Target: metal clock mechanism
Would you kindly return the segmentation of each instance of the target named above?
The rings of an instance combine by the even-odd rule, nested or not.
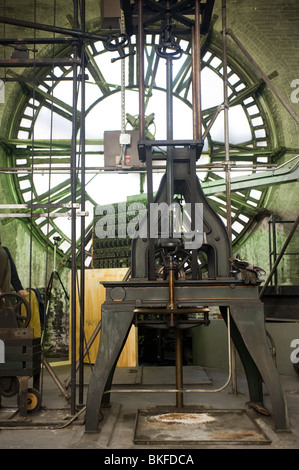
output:
[[[131,244],[131,277],[123,282],[103,282],[106,292],[106,299],[101,310],[102,328],[97,358],[90,380],[87,397],[85,427],[87,432],[98,432],[102,405],[109,402],[113,375],[118,359],[132,324],[172,329],[175,335],[175,354],[176,388],[172,390],[176,396],[176,408],[183,409],[183,394],[191,390],[184,388],[182,358],[182,330],[202,324],[209,325],[209,314],[211,307],[217,307],[226,324],[231,338],[238,352],[246,374],[251,403],[263,404],[262,383],[266,385],[272,405],[276,428],[284,429],[288,427],[285,402],[277,371],[268,346],[264,322],[263,305],[259,298],[260,270],[249,266],[232,255],[230,234],[220,217],[208,203],[196,173],[196,163],[201,157],[203,143],[201,131],[200,70],[200,39],[208,32],[214,1],[164,1],[155,2],[148,1],[122,1],[127,36],[137,35],[139,74],[139,137],[138,146],[139,158],[146,166],[147,190],[147,213],[140,222]],[[144,105],[145,95],[144,72],[144,39],[146,34],[157,34],[156,53],[166,64],[166,123],[167,135],[165,140],[150,140],[146,138]],[[173,87],[172,72],[173,62],[182,56],[177,37],[187,37],[192,47],[193,139],[189,140],[176,140],[173,131]],[[153,173],[156,162],[163,160],[166,168],[157,193],[153,192]],[[121,43],[117,44],[123,58]],[[162,155],[156,149],[165,149]]]

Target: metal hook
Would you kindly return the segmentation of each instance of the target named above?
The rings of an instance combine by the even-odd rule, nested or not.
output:
[[[118,51],[119,55],[119,57],[111,59],[112,64],[113,63],[119,59],[123,59],[131,55],[135,55],[136,52],[134,51],[130,53],[125,53],[124,48],[129,45],[129,37],[125,34],[119,33],[121,34],[113,34],[109,36],[107,40],[104,44],[105,48],[110,51]]]
[[[173,36],[173,25],[167,25],[164,29],[161,35],[161,39],[160,44],[156,46],[156,52],[158,56],[166,59],[170,58],[173,59],[177,59],[181,58],[183,52],[181,47]]]

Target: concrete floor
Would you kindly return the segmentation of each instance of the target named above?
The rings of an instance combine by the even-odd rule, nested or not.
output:
[[[210,392],[223,386],[227,379],[227,372],[222,370],[206,369],[188,366],[184,371],[184,381],[187,388],[206,390],[206,392],[184,393],[184,411],[192,413],[225,410],[225,415],[220,435],[217,440],[199,432],[202,425],[194,427],[184,424],[183,432],[179,429],[174,438],[169,434],[167,443],[163,441],[162,425],[157,424],[145,430],[145,441],[140,440],[140,410],[146,410],[158,415],[162,412],[176,412],[175,403],[175,393],[138,393],[138,389],[161,389],[173,387],[174,368],[160,367],[118,368],[112,385],[115,392],[111,394],[111,406],[103,409],[103,417],[98,434],[86,434],[84,424],[85,409],[79,409],[80,413],[75,419],[70,414],[70,404],[62,395],[56,384],[45,370],[42,375],[42,405],[40,410],[21,418],[18,413],[16,396],[9,398],[2,398],[2,405],[0,409],[0,449],[101,449],[104,455],[117,455],[116,450],[149,451],[168,452],[184,453],[187,448],[191,454],[201,449],[299,449],[299,376],[295,374],[290,376],[281,375],[281,379],[287,402],[290,424],[290,432],[275,432],[272,417],[261,414],[247,406],[248,398],[246,378],[240,373],[237,380],[238,393],[233,395],[231,383],[220,392]],[[254,434],[244,428],[240,416],[234,417],[237,411],[247,410],[245,414],[259,439],[249,439]],[[52,367],[62,383],[70,376],[70,365]],[[90,367],[85,364],[84,379],[86,393],[90,373]],[[265,390],[265,407],[272,409]],[[226,426],[232,426],[235,432],[230,440],[231,429],[226,430]],[[188,431],[191,431],[192,437],[188,438]]]

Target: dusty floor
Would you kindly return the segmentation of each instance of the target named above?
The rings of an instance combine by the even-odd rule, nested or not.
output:
[[[103,417],[98,434],[86,434],[84,424],[85,410],[83,406],[75,417],[70,414],[70,403],[61,393],[53,379],[45,370],[42,375],[42,407],[25,418],[19,417],[16,396],[9,398],[2,398],[2,406],[0,410],[0,449],[100,449],[104,459],[114,459],[120,455],[134,455],[135,451],[151,452],[183,455],[205,449],[272,449],[299,449],[299,376],[295,374],[291,376],[281,376],[282,385],[286,396],[290,425],[290,432],[275,432],[272,416],[266,416],[248,407],[247,383],[243,376],[238,376],[238,394],[233,394],[231,384],[219,392],[213,392],[226,383],[227,372],[188,366],[184,371],[184,382],[192,389],[198,389],[207,391],[184,393],[184,411],[188,417],[199,421],[182,423],[175,407],[175,393],[150,393],[138,392],[138,389],[171,389],[174,376],[174,369],[169,367],[118,368],[114,378],[110,407],[102,409]],[[62,383],[70,376],[70,365],[52,367]],[[175,414],[175,418],[180,420],[176,425],[161,422],[161,416],[167,413]],[[86,365],[84,373],[84,389],[86,393],[91,368]],[[265,390],[265,407],[272,410]],[[207,418],[211,421],[209,425],[199,422]],[[135,467],[134,462],[125,461]],[[113,464],[109,460],[103,463]]]

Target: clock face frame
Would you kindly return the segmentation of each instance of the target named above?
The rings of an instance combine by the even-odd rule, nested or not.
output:
[[[72,67],[56,67],[52,70],[38,69],[36,77],[47,77],[35,82],[27,81],[22,84],[23,91],[13,112],[8,139],[8,165],[19,169],[18,173],[10,176],[19,203],[65,205],[71,201],[70,163],[72,130]],[[80,170],[82,151],[80,144],[80,128],[82,112],[85,116],[85,178],[86,210],[90,213],[85,222],[87,235],[92,233],[94,208],[99,204],[125,201],[127,195],[139,194],[140,183],[138,171],[125,174],[116,171],[112,174],[102,171],[104,164],[103,134],[105,130],[130,130],[138,126],[138,80],[137,55],[131,55],[123,60],[110,61],[118,54],[107,51],[102,42],[90,43],[86,48],[87,63],[85,72],[88,76],[85,83],[85,109],[80,109],[82,84],[78,81],[77,132],[77,153],[78,179],[76,199],[80,205]],[[250,75],[233,60],[229,60],[228,77],[230,158],[239,168],[231,171],[231,177],[247,175],[259,170],[247,167],[251,165],[270,163],[275,147],[275,129],[269,118],[268,107],[263,95],[261,82],[254,82]],[[202,130],[205,137],[203,152],[198,164],[207,167],[197,170],[203,189],[208,182],[225,177],[222,164],[225,159],[225,148],[223,130],[223,110],[217,117],[209,132],[205,132],[209,123],[223,102],[223,71],[221,51],[211,44],[202,48],[201,82],[202,108]],[[154,35],[147,35],[145,43],[145,113],[148,118],[147,132],[156,139],[165,139],[166,120],[165,115],[166,97],[165,60],[155,54],[157,39]],[[174,139],[192,139],[192,108],[191,45],[183,38],[180,42],[183,52],[181,59],[173,61]],[[52,217],[38,216],[39,209],[32,210],[35,215],[31,220],[29,211],[27,220],[41,241],[54,241],[54,237],[59,237],[58,252],[67,263],[71,255],[70,221],[67,207],[51,209]],[[232,233],[234,241],[240,240],[263,201],[266,190],[250,188],[231,193]],[[226,215],[226,195],[222,194],[208,196],[209,203],[225,221]],[[80,216],[77,220],[77,249],[80,249]],[[136,47],[136,40],[133,36],[126,52],[132,52]],[[154,180],[157,187],[162,174],[157,172]],[[91,238],[87,236],[88,244],[86,250],[90,250]],[[248,169],[239,169],[241,164]]]

